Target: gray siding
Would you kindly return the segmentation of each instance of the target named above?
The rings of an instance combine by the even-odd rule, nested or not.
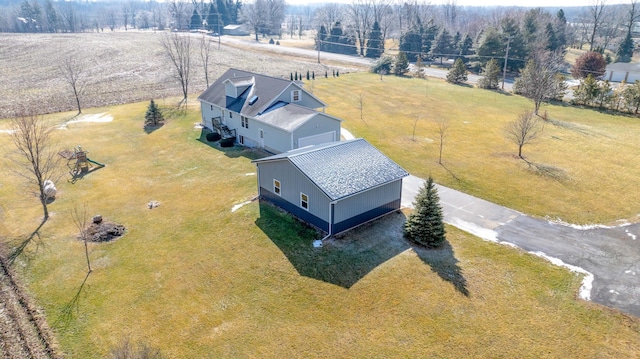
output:
[[[213,130],[212,119],[217,117],[221,117],[222,113],[222,109],[215,105],[202,101],[201,102],[201,107],[202,121],[205,126],[211,130]]]
[[[301,192],[307,195],[309,199],[309,212],[324,221],[329,222],[329,198],[288,160],[283,160],[257,163],[259,175],[259,186],[269,191],[273,192],[273,180],[276,179],[281,182],[281,197],[288,202],[300,208],[300,194]]]
[[[294,104],[312,109],[315,109],[324,107],[324,104],[317,100],[313,97],[301,87],[294,84],[290,84],[283,92],[274,102],[281,101]],[[296,102],[292,102],[291,94],[293,90],[300,90],[301,92],[300,96],[301,96],[300,100]]]
[[[295,130],[293,134],[293,148],[298,148],[298,139],[300,138],[319,134],[332,131],[336,133],[335,137],[336,141],[340,141],[340,136],[341,122],[338,120],[321,113],[318,114]]]
[[[401,180],[395,181],[350,197],[340,201],[335,205],[334,212],[335,210],[333,223],[338,223],[368,211],[398,200],[401,196]]]

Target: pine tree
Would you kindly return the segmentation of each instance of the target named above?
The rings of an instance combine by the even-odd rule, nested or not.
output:
[[[401,76],[405,74],[408,70],[409,69],[409,65],[407,57],[405,53],[401,51],[396,57],[393,67],[393,71],[396,76]]]
[[[459,57],[455,62],[453,66],[448,73],[446,78],[447,82],[456,83],[454,84],[465,82],[467,79],[467,71],[466,66],[462,60]]]
[[[156,126],[160,124],[164,121],[163,115],[161,111],[155,103],[152,98],[149,105],[145,115],[145,126]]]
[[[376,20],[374,23],[367,42],[367,46],[366,57],[371,58],[379,58],[383,54],[384,50],[384,45],[383,36],[378,22]]]
[[[494,89],[498,87],[498,80],[500,72],[500,69],[496,60],[492,58],[492,59],[488,61],[484,68],[482,72],[482,78],[478,82],[478,86],[481,88],[490,89]]]
[[[620,44],[617,50],[616,55],[616,62],[630,62],[633,54],[634,42],[631,36],[631,32],[629,30],[624,39]]]
[[[451,37],[449,33],[446,29],[443,29],[437,36],[433,42],[430,51],[430,55],[432,58],[439,57],[441,65],[443,63],[443,59],[449,56],[454,52],[454,48]]]
[[[404,227],[404,235],[406,239],[430,248],[435,248],[443,244],[446,239],[446,233],[443,220],[442,208],[439,203],[439,197],[432,178],[430,176],[426,183],[421,189],[414,201],[414,211],[409,216]]]

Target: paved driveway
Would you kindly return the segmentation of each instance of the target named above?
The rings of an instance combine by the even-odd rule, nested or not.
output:
[[[622,311],[640,317],[640,240],[636,239],[640,232],[640,224],[611,227],[598,226],[584,227],[555,223],[525,215],[521,213],[437,184],[443,210],[445,222],[487,240],[514,245],[534,254],[548,258],[555,264],[561,265],[586,275],[579,295],[584,299],[593,301]],[[414,176],[409,176],[403,180],[402,207],[410,207],[424,180]]]

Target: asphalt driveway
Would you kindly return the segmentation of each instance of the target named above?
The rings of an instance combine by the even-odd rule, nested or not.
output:
[[[585,275],[579,297],[640,317],[640,242],[637,238],[640,233],[640,224],[632,224],[614,227],[596,226],[583,227],[551,222],[525,215],[521,213],[437,184],[443,210],[445,222],[487,240],[516,246],[533,254],[545,257],[555,264],[564,266]],[[402,206],[409,207],[425,180],[414,176],[403,179]]]

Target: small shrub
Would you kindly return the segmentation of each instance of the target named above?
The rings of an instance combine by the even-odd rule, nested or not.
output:
[[[214,142],[220,140],[221,136],[220,134],[216,132],[211,132],[213,133],[208,133],[206,136],[207,141],[212,142]]]
[[[269,44],[274,44],[275,42],[272,37],[271,39],[270,37]]]
[[[220,146],[223,147],[232,147],[234,144],[235,140],[236,139],[232,137],[230,138],[226,138],[221,140],[220,142]]]

